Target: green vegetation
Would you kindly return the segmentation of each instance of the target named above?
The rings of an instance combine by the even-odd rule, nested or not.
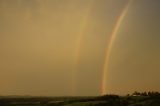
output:
[[[124,96],[112,95],[107,95],[96,97],[58,97],[60,98],[56,97],[54,98],[52,97],[15,97],[1,97],[0,100],[0,106],[160,106],[160,93],[156,92],[145,92],[139,93],[141,92],[135,92],[131,95]]]

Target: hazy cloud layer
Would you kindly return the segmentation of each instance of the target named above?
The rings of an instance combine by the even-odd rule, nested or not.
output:
[[[128,0],[0,0],[0,87],[0,94],[5,95],[51,95],[55,96],[78,95],[100,95],[102,70],[105,55],[105,50],[107,46],[110,35],[117,19]],[[122,24],[115,42],[110,60],[110,66],[108,71],[107,88],[109,93],[117,93],[122,94],[135,91],[136,90],[160,90],[160,85],[159,87],[160,80],[158,76],[160,67],[160,39],[159,35],[160,21],[160,15],[159,11],[160,7],[160,0],[134,0],[124,21]],[[77,47],[77,40],[81,33],[83,36],[79,56],[79,63],[75,62],[76,56],[75,51]],[[72,84],[73,76],[76,72],[75,85]],[[76,90],[73,92],[73,88]]]

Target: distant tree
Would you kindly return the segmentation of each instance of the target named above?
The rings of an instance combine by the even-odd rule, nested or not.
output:
[[[139,95],[144,96],[148,96],[147,93],[148,92],[143,92]]]
[[[128,97],[131,95],[129,94],[125,95]]]
[[[131,95],[140,96],[142,94],[136,91]]]

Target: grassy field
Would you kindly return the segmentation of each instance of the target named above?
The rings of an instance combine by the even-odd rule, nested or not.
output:
[[[160,94],[158,93],[153,93],[151,94],[140,94],[124,96],[112,95],[108,95],[96,97],[0,97],[0,106],[160,106]]]

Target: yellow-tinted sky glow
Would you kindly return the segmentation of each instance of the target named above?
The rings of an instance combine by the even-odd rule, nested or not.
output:
[[[160,91],[160,80],[159,76],[160,72],[160,30],[159,32],[160,24],[160,0],[0,0],[0,95],[13,95],[58,96],[94,96],[108,93],[123,94],[131,93],[135,91],[147,91],[149,90]]]

